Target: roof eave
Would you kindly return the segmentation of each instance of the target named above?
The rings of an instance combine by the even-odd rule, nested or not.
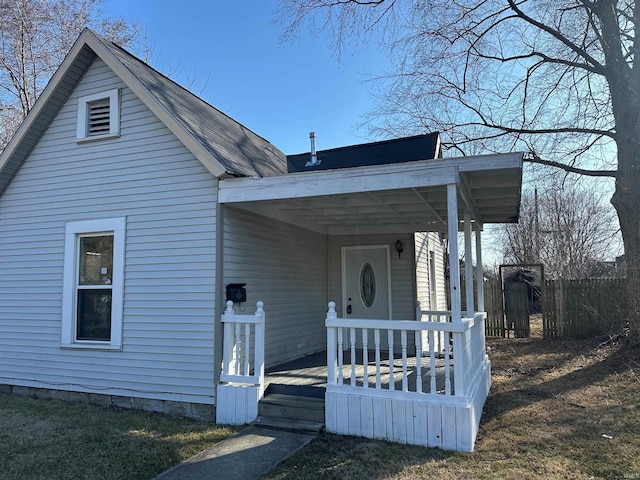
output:
[[[219,178],[229,173],[220,161],[194,137],[188,131],[155,97],[133,73],[121,63],[106,45],[91,31],[87,30],[88,36],[86,42],[98,55],[169,129],[194,155],[212,175]]]
[[[175,119],[173,115],[165,109],[141,82],[121,63],[99,37],[86,28],[80,35],[63,61],[10,141],[0,155],[0,195],[5,191],[25,159],[69,96],[96,56],[100,57],[114,72],[194,155],[212,175],[218,178],[225,176],[229,173],[223,165]],[[55,108],[55,113],[48,112],[49,118],[45,123],[39,122],[50,103],[61,89],[65,79],[74,66],[80,67],[81,73],[76,73],[75,84],[64,92],[58,100],[60,104]],[[38,127],[30,144],[25,145],[25,138]],[[26,147],[26,151],[20,153],[21,159],[13,158],[21,147]],[[93,56],[81,55],[86,48],[93,52]],[[11,167],[14,171],[10,172]]]
[[[27,136],[41,118],[47,107],[56,93],[60,91],[61,86],[74,65],[78,65],[83,73],[77,73],[78,81],[96,56],[94,56],[87,62],[80,62],[81,54],[86,44],[86,39],[90,33],[86,28],[78,38],[58,69],[52,77],[32,108],[0,155],[0,179],[7,168],[9,164]],[[36,133],[32,145],[26,145],[25,158],[35,145],[48,126],[70,94],[74,88],[70,88],[68,93],[63,93],[64,99],[48,121],[40,124],[41,131]],[[8,177],[0,180],[0,196],[5,190],[17,172],[14,172]],[[19,169],[23,160],[19,160],[20,165],[17,165],[16,170]]]

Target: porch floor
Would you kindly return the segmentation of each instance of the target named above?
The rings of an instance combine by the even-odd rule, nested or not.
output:
[[[327,352],[323,351],[265,369],[265,389],[270,384],[278,384],[327,388]],[[434,365],[437,393],[444,393],[446,384],[446,375],[445,360],[437,358]],[[417,357],[407,357],[407,389],[412,392],[416,392],[417,372],[416,364]],[[422,392],[430,392],[431,378],[431,372],[430,357],[422,357],[421,375],[422,379]],[[389,359],[384,356],[380,363],[380,375],[381,389],[388,390],[390,377],[389,372]],[[402,390],[402,362],[401,358],[395,358],[393,363],[394,383],[394,390]],[[363,386],[364,370],[362,350],[358,350],[356,356],[356,386]],[[372,388],[376,388],[376,367],[372,351],[370,351],[368,365],[368,385]],[[350,353],[345,352],[343,370],[343,385],[350,385],[351,375]],[[453,360],[451,360],[449,381],[454,395]]]

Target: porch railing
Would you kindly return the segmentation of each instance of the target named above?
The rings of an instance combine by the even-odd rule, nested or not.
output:
[[[332,388],[358,389],[357,392],[384,396],[393,395],[402,396],[429,395],[442,397],[468,397],[483,368],[485,358],[484,331],[484,313],[478,313],[471,317],[452,322],[450,312],[431,312],[440,319],[446,317],[446,321],[403,320],[339,319],[336,314],[334,302],[330,302],[326,321],[327,331],[328,391]],[[386,341],[387,352],[382,348]]]
[[[221,383],[232,383],[262,387],[264,383],[264,337],[265,315],[262,301],[257,302],[255,314],[243,315],[236,315],[233,309],[233,302],[227,300],[227,308],[222,317],[223,329],[223,348],[222,371],[220,378]]]
[[[425,330],[422,335],[422,350],[423,356],[430,354],[431,350],[435,350],[436,355],[442,355],[447,347],[448,348],[450,344],[450,337],[445,335],[444,331],[436,332],[433,335],[433,341],[429,341],[428,333]],[[417,315],[416,318],[421,321],[426,322],[452,322],[452,312],[449,310],[422,310],[418,301]],[[424,349],[429,346],[428,350]]]

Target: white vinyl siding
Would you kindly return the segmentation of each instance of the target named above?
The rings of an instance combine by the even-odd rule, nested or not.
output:
[[[336,302],[336,312],[342,312],[342,280],[341,247],[348,246],[383,245],[389,245],[390,253],[391,297],[392,309],[392,319],[406,320],[415,319],[416,314],[415,307],[415,285],[413,242],[411,236],[404,234],[400,235],[383,234],[379,235],[349,236],[329,236],[329,299]],[[399,259],[394,244],[399,239],[403,244],[404,250]]]
[[[214,403],[214,325],[217,180],[100,60],[95,61],[41,139],[0,200],[0,383],[129,396],[204,403]],[[92,351],[60,348],[62,308],[65,223],[118,217],[127,218],[125,250],[122,351]],[[121,89],[121,137],[95,142],[75,143],[78,98],[115,89]]]
[[[326,349],[326,339],[325,320],[327,308],[327,265],[326,236],[271,219],[228,207],[224,209],[224,284],[235,283],[246,283],[247,301],[242,307],[253,313],[257,300],[263,301],[266,314],[265,361],[268,366]]]
[[[434,232],[416,232],[415,238],[416,277],[417,297],[423,310],[432,310],[436,308],[439,310],[447,310],[446,300],[444,261],[444,248],[439,238],[439,234]],[[437,304],[433,305],[431,299],[431,290],[435,289]],[[432,284],[432,267],[435,272],[435,285]],[[433,268],[431,265],[430,256],[433,252],[434,262]]]

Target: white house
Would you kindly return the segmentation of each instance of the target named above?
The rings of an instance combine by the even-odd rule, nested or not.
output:
[[[484,223],[517,221],[520,198],[522,154],[511,154],[442,159],[436,134],[286,157],[273,145],[187,91],[124,50],[85,29],[0,158],[0,390],[159,410],[174,409],[189,415],[217,415],[219,419],[237,423],[253,419],[264,385],[263,368],[327,350],[326,426],[331,431],[460,450],[472,450],[489,384],[490,365],[484,351],[482,292],[461,307],[457,241],[449,242],[451,310],[445,310],[442,238],[465,231],[466,256],[480,264],[480,232]],[[245,283],[246,299],[225,314],[226,286]],[[264,302],[265,316],[251,307],[259,301]]]

